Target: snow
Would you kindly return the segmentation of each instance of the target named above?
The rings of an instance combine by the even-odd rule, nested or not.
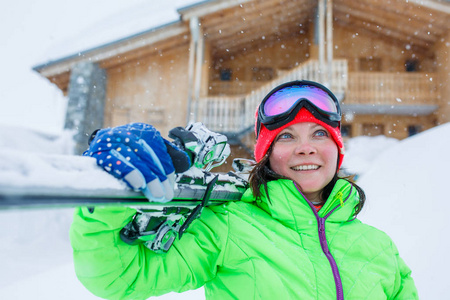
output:
[[[160,1],[152,0],[154,1],[147,1],[132,5],[129,7],[102,19],[74,35],[69,39],[54,46],[46,53],[45,60],[51,60],[58,59],[76,54],[103,45],[156,28],[160,26],[181,20],[177,9],[185,7],[202,1],[196,0],[182,0]]]
[[[421,299],[441,299],[447,294],[446,287],[447,279],[446,272],[450,265],[445,253],[450,247],[447,237],[450,226],[445,214],[450,205],[446,198],[448,177],[446,173],[450,166],[448,150],[450,146],[450,122],[407,139],[399,141],[384,137],[360,137],[348,140],[344,168],[359,171],[359,183],[368,195],[366,205],[360,216],[361,220],[386,232],[393,238],[403,258],[412,270]],[[69,243],[68,232],[72,217],[72,209],[0,211],[0,241],[0,266],[0,295],[5,299],[99,299],[85,290],[76,278],[72,262],[72,250]],[[69,155],[61,144],[66,144],[72,133],[66,132],[57,137],[26,130],[0,126],[1,141],[10,140],[0,146],[0,185],[11,184],[19,186],[24,184],[42,183],[42,178],[53,172],[60,175],[52,177],[51,187],[61,187],[77,180],[66,180],[70,175],[68,171],[72,168],[86,175],[92,172],[99,172],[93,177],[100,178],[96,182],[84,183],[84,187],[104,187],[106,177],[115,188],[124,188],[123,184],[99,169],[91,159]],[[183,299],[204,299],[203,289],[183,293]],[[180,299],[180,294],[172,293],[157,299]],[[12,175],[15,168],[22,170]],[[33,141],[33,149],[27,141]],[[358,168],[358,162],[365,168]],[[81,161],[90,162],[85,165]]]
[[[47,0],[38,1],[28,0],[11,2],[0,10],[0,34],[1,44],[0,68],[0,123],[60,134],[63,128],[67,100],[59,89],[32,69],[34,66],[77,54],[82,51],[94,48],[177,20],[181,17],[175,10],[201,1],[183,0],[160,1],[156,0],[99,0],[93,1],[87,0],[69,1]]]
[[[399,141],[396,139],[386,137],[382,135],[373,137],[363,136],[353,138],[345,143],[345,158],[341,169],[346,173],[358,176],[366,171],[375,159],[384,151],[395,145]]]
[[[443,299],[448,297],[447,287],[450,264],[447,254],[450,244],[448,237],[450,226],[450,222],[447,213],[450,207],[447,185],[449,184],[450,156],[450,122],[402,141],[382,153],[371,165],[358,181],[367,194],[368,203],[361,216],[361,220],[378,228],[388,233],[397,245],[402,257],[413,271],[413,276],[422,299]]]

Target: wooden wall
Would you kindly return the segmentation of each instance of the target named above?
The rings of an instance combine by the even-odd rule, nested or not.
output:
[[[405,63],[408,60],[418,60],[418,72],[425,73],[438,71],[437,65],[434,58],[425,53],[414,51],[406,45],[393,44],[392,42],[386,40],[374,38],[373,35],[360,32],[340,26],[334,26],[333,41],[335,45],[334,57],[348,59],[349,73],[362,71],[377,72],[387,72],[397,74],[406,74]],[[386,136],[401,139],[408,137],[408,126],[418,126],[421,131],[434,127],[437,123],[436,118],[433,114],[428,116],[380,115],[355,115],[351,122],[345,121],[345,115],[343,125],[351,124],[351,137],[363,135],[376,135],[380,132]],[[366,68],[374,66],[372,70]],[[441,80],[437,78],[433,80]]]
[[[347,120],[345,114],[342,123],[343,126],[347,125],[351,125],[351,137],[362,136],[360,135],[375,136],[380,134],[380,133],[388,137],[399,139],[403,139],[408,137],[408,126],[418,126],[419,131],[423,131],[436,126],[436,121],[434,115],[426,116],[419,116],[389,115],[355,115],[351,121]]]
[[[295,36],[281,40],[276,43],[267,44],[262,48],[244,53],[238,56],[234,56],[227,58],[217,58],[212,67],[210,74],[210,81],[220,80],[220,69],[224,69],[228,68],[232,70],[232,74],[231,81],[264,81],[265,78],[254,78],[254,68],[271,68],[273,71],[293,68],[305,61],[309,59],[310,46],[312,42],[308,32],[299,36]]]
[[[163,135],[167,135],[168,131],[175,126],[185,126],[187,109],[188,81],[187,77],[188,69],[188,56],[189,52],[187,46],[181,46],[157,54],[146,56],[108,70],[108,83],[105,113],[105,126],[115,126],[132,122],[146,122],[154,125],[161,131]]]
[[[436,58],[436,62],[439,84],[438,83],[439,88],[438,91],[439,95],[440,107],[436,114],[438,124],[442,124],[450,121],[450,49],[449,45],[450,41],[450,31],[445,38],[444,36],[436,45],[435,48]]]
[[[364,59],[370,60],[380,58],[381,66],[380,72],[405,72],[405,61],[416,58],[419,62],[419,72],[432,72],[436,71],[433,58],[428,56],[423,53],[413,51],[406,45],[402,45],[394,44],[390,41],[374,37],[372,34],[368,34],[357,30],[335,25],[333,32],[334,52],[334,58],[343,58],[348,60],[349,72],[363,71],[361,69]]]

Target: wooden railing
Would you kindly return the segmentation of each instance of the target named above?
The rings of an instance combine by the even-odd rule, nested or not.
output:
[[[199,120],[205,124],[207,128],[213,131],[224,132],[236,132],[241,130],[245,127],[243,125],[245,121],[244,117],[245,109],[244,102],[242,97],[221,97],[210,97],[201,99],[200,110],[200,116]]]
[[[209,94],[213,97],[226,95],[227,96],[241,96],[245,95],[254,90],[258,88],[266,82],[258,81],[213,81],[209,83]]]
[[[320,82],[319,64],[317,60],[309,60],[303,64],[289,71],[281,72],[277,78],[263,85],[244,96],[232,96],[204,97],[199,100],[199,115],[197,119],[201,121],[210,129],[214,131],[227,132],[234,132],[239,131],[254,125],[255,119],[255,112],[257,107],[266,94],[276,86],[285,82],[302,79],[316,81]],[[334,60],[332,66],[332,79],[330,88],[338,97],[343,95],[347,87],[347,60]]]
[[[310,60],[292,70],[288,71],[269,83],[263,86],[246,96],[244,100],[245,104],[245,127],[252,125],[255,121],[255,113],[256,109],[265,95],[269,92],[276,86],[286,82],[300,79],[321,82],[321,75],[319,72],[319,62],[316,60]],[[332,81],[330,89],[337,95],[343,95],[347,86],[347,76],[348,72],[346,60],[334,60],[332,66]]]
[[[392,73],[370,72],[353,72],[349,74],[348,88],[343,104],[357,104],[392,105],[432,105],[437,104],[437,78],[435,73]]]

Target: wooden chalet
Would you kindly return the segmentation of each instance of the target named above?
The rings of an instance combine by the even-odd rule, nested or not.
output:
[[[449,103],[450,43],[449,26],[450,6],[449,1],[381,0],[218,0],[206,1],[179,9],[180,20],[68,57],[36,66],[35,70],[55,84],[69,96],[69,107],[66,126],[79,130],[80,151],[86,147],[87,135],[98,127],[115,126],[131,122],[145,122],[155,125],[165,136],[174,126],[183,126],[190,120],[202,121],[212,130],[226,133],[235,146],[236,156],[250,156],[254,137],[253,130],[255,109],[265,94],[280,83],[297,79],[315,80],[328,86],[340,99],[344,114],[342,125],[343,136],[380,135],[401,139],[450,120],[450,108]]]

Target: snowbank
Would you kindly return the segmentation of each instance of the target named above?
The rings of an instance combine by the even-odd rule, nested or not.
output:
[[[450,209],[450,203],[448,193],[450,162],[450,122],[402,141],[382,153],[371,165],[359,181],[367,195],[367,204],[360,217],[361,220],[382,230],[390,235],[398,247],[402,257],[410,267],[420,295],[422,299],[443,299],[448,297],[447,285],[448,279],[447,273],[450,268],[450,260],[446,258],[450,243],[447,237],[450,230],[450,222],[446,212]]]
[[[385,151],[396,144],[398,140],[393,138],[389,138],[381,135],[373,137],[364,136],[356,137],[348,140],[345,144],[345,155],[342,167],[341,169],[347,174],[359,176],[366,172],[375,159]]]
[[[57,154],[63,154],[68,155],[73,154],[74,145],[73,136],[74,132],[66,130],[57,135],[54,135],[22,127],[18,127],[1,124],[0,127],[0,149],[14,151],[20,151],[36,153]]]

